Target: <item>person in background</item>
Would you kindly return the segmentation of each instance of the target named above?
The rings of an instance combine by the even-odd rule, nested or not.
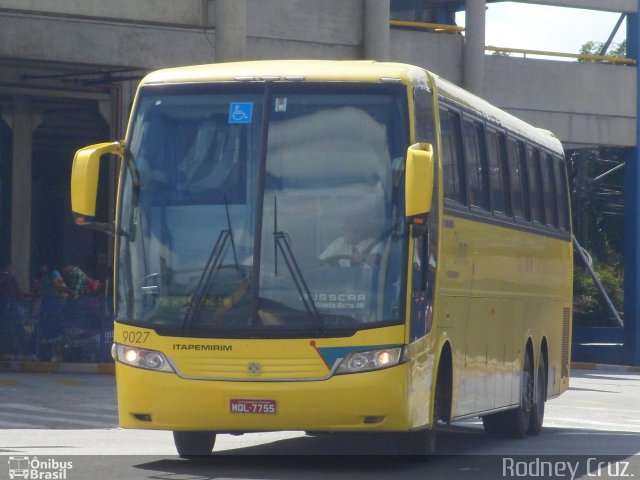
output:
[[[68,297],[68,288],[62,276],[58,270],[52,268],[48,262],[42,261],[39,265],[39,270],[41,274],[38,291],[41,296],[51,298],[56,298],[62,301]]]
[[[67,262],[62,270],[64,276],[64,280],[67,286],[67,292],[72,299],[77,300],[86,293],[89,276],[76,265],[70,262]]]
[[[36,302],[39,308],[34,305],[34,311],[37,311],[38,325],[37,329],[36,356],[42,360],[57,359],[63,348],[65,325],[65,307],[69,289],[65,283],[59,271],[51,267],[47,261],[39,262],[40,279],[36,284],[39,298]]]
[[[0,303],[4,303],[10,301],[14,301],[20,299],[28,298],[29,295],[23,292],[19,284],[18,280],[12,272],[12,262],[9,260],[5,260],[2,264],[0,271]]]

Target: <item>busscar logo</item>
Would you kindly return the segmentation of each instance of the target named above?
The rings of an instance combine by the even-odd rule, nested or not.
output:
[[[61,461],[51,458],[41,460],[37,457],[19,456],[12,456],[8,457],[9,476],[11,480],[16,479],[51,480],[64,480],[68,479],[67,472],[73,468],[73,462],[69,461]]]

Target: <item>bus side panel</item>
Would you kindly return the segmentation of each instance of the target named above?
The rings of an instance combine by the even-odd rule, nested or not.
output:
[[[446,319],[438,327],[447,327],[454,349],[454,376],[453,417],[471,415],[517,404],[519,400],[520,376],[527,340],[533,339],[535,365],[537,364],[543,336],[547,336],[549,352],[550,395],[559,393],[567,387],[561,382],[559,369],[568,343],[565,311],[571,306],[572,284],[572,271],[570,242],[524,230],[504,228],[485,221],[445,214],[439,275],[439,320]]]

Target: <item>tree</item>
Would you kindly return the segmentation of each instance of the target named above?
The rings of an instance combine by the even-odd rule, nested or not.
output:
[[[593,259],[593,265],[604,287],[616,308],[621,312],[623,307],[624,279],[623,253],[624,245],[624,172],[625,150],[621,148],[597,147],[566,152],[572,199],[572,208],[574,232],[582,246],[588,250]],[[584,266],[577,256],[574,272],[574,317],[576,325],[612,326],[611,315]]]
[[[625,162],[625,150],[621,148],[595,147],[567,152],[567,159],[572,197],[574,231],[582,246],[589,251],[593,259],[593,266],[616,308],[622,313],[624,286],[623,244],[624,238],[624,168],[617,168],[611,173],[607,173]],[[577,260],[574,272],[574,317],[577,325],[612,325],[606,321],[611,316],[604,302],[600,297],[586,269]],[[603,53],[605,42],[589,41],[582,45],[579,53],[585,55],[602,55],[616,57],[626,57],[626,40],[620,43],[614,43]],[[580,62],[594,62],[594,60],[579,59]]]
[[[605,45],[605,42],[592,41],[588,41],[581,46],[579,53],[583,55],[600,55]],[[614,43],[609,47],[605,53],[606,56],[619,57],[626,57],[626,39],[620,43]],[[578,61],[592,61],[588,60],[581,59]]]

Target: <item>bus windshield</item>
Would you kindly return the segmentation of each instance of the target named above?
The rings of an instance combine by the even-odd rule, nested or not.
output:
[[[401,185],[408,134],[405,93],[400,85],[250,83],[246,84],[159,85],[141,88],[126,149],[132,168],[123,169],[119,205],[118,320],[180,335],[235,337],[329,335],[402,322],[402,267],[406,265],[407,245]]]

